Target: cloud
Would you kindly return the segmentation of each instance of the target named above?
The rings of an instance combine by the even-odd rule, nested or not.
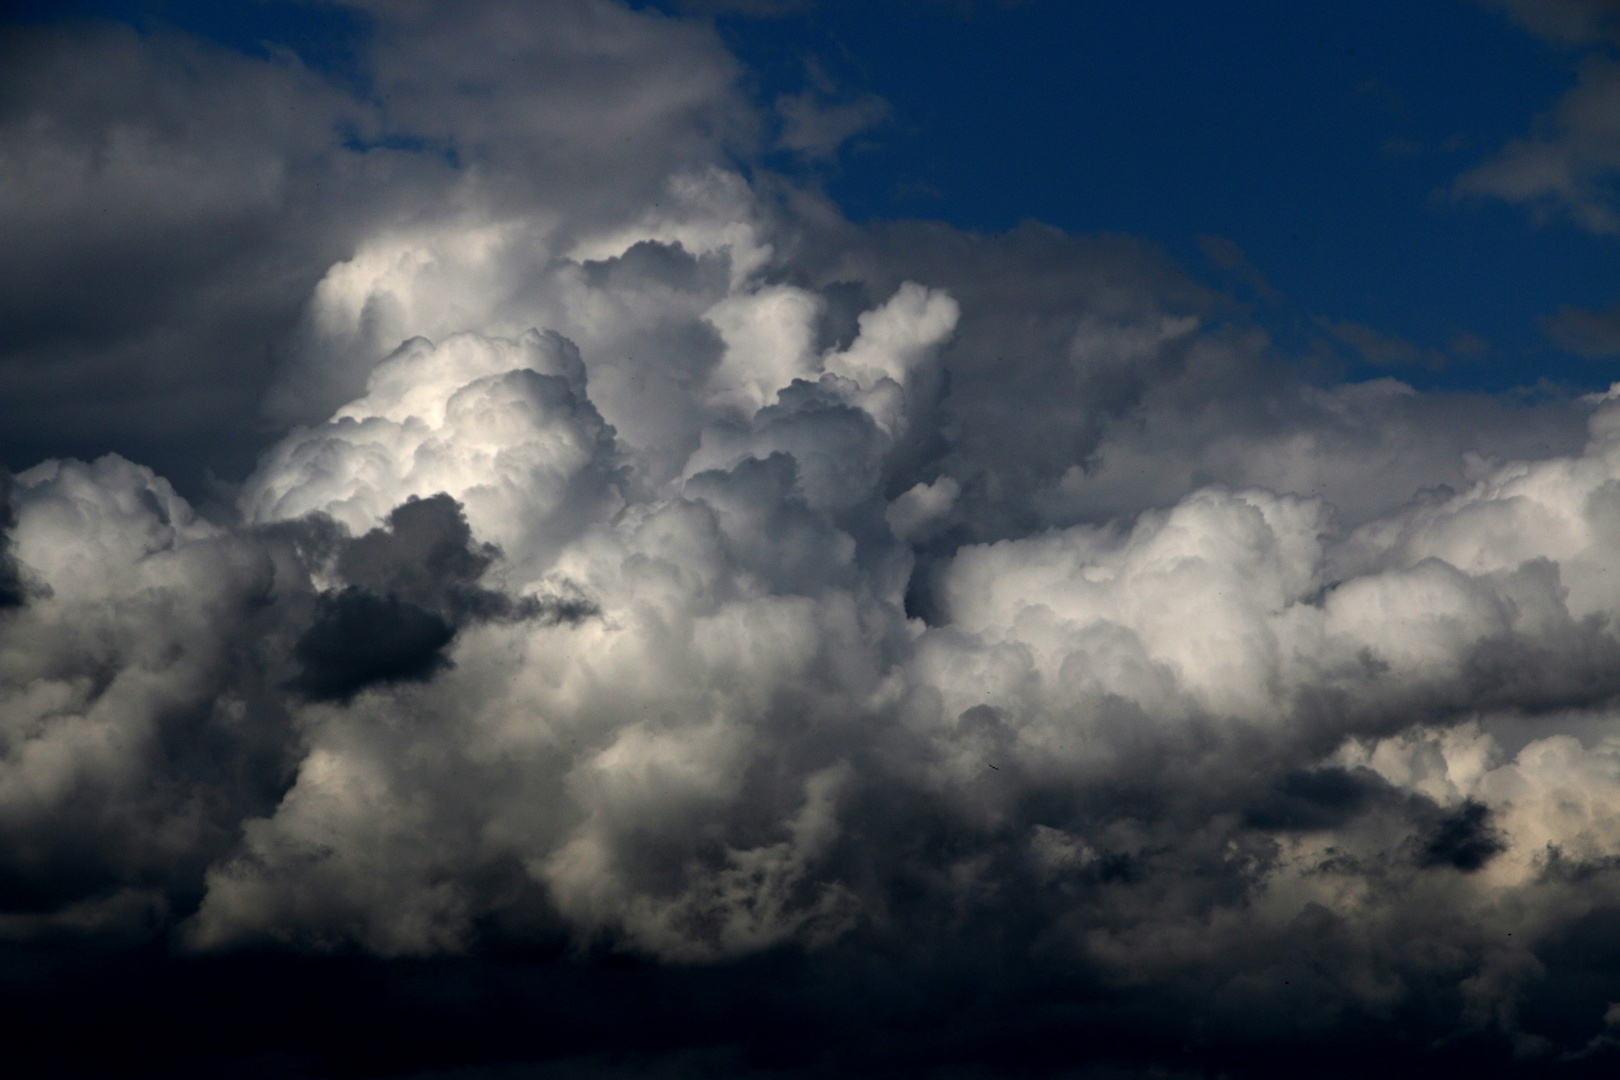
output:
[[[961,485],[948,475],[932,483],[920,482],[894,500],[885,511],[885,519],[898,538],[908,541],[914,540],[952,509],[961,492]]]
[[[1566,306],[1562,307],[1557,314],[1546,321],[1546,331],[1562,348],[1591,359],[1598,359],[1620,353],[1620,302],[1597,311],[1592,311]]]
[[[6,27],[4,137],[6,255],[0,262],[0,308],[11,331],[0,354],[5,462],[17,470],[56,450],[91,458],[116,448],[160,466],[194,495],[206,490],[196,448],[213,446],[215,471],[239,478],[287,420],[317,420],[358,392],[373,361],[411,334],[396,331],[404,299],[376,285],[415,277],[442,295],[434,301],[457,329],[489,325],[484,308],[456,311],[458,289],[496,286],[490,274],[513,244],[537,268],[587,234],[635,222],[676,173],[707,168],[729,145],[748,146],[754,118],[731,88],[739,68],[710,27],[603,2],[554,5],[540,15],[497,3],[456,10],[429,5],[365,7],[367,91],[363,96],[282,53],[260,59],[177,34],[143,38],[126,25],[95,23]]]
[[[291,686],[314,700],[347,700],[367,685],[404,680],[425,681],[448,664],[440,651],[454,637],[454,628],[436,614],[391,595],[380,597],[351,588],[323,598],[316,620],[294,646],[294,654],[303,667]]]
[[[1536,133],[1510,142],[1497,157],[1460,176],[1453,187],[1457,195],[1486,195],[1528,205],[1541,217],[1555,211],[1568,214],[1580,227],[1603,236],[1620,231],[1620,220],[1614,204],[1613,183],[1620,166],[1620,74],[1620,67],[1604,53],[1593,53],[1579,64],[1579,81],[1538,124]]]
[[[527,553],[557,529],[572,530],[591,516],[608,512],[620,500],[612,431],[584,396],[584,375],[577,349],[557,335],[532,332],[518,340],[485,338],[471,332],[437,344],[413,337],[372,370],[366,394],[317,427],[301,429],[274,448],[243,490],[243,509],[252,521],[290,520],[318,510],[358,532],[371,529],[402,501],[445,493],[465,504],[478,533],[514,553]],[[582,518],[577,524],[554,512],[565,507]]]
[[[804,10],[812,6],[814,0],[682,0],[680,6],[682,10],[701,15],[734,14],[758,18],[776,17]]]
[[[1500,7],[1534,34],[1565,45],[1589,45],[1602,43],[1620,31],[1615,6],[1611,0],[1551,0],[1545,3],[1534,0],[1486,0],[1491,6]]]
[[[0,472],[0,609],[21,606],[26,596],[19,568],[11,552],[12,543],[10,531],[14,523],[14,517],[10,503],[10,494],[12,479],[9,473]]]
[[[239,535],[199,523],[155,478],[123,463],[40,468],[18,480],[28,492],[81,475],[121,510],[106,541],[143,567],[153,551],[264,544],[302,568],[281,614],[282,665],[299,664],[280,707],[302,734],[290,788],[254,815],[236,808],[242,841],[200,864],[203,895],[182,939],[209,951],[266,940],[318,951],[354,945],[383,956],[460,954],[490,935],[541,933],[674,963],[729,963],[790,944],[814,954],[885,927],[909,876],[918,918],[971,902],[989,919],[1052,919],[1047,944],[1105,980],[1175,986],[1257,970],[1256,940],[1285,952],[1318,913],[1336,926],[1333,967],[1355,974],[1334,1007],[1377,1011],[1437,979],[1480,977],[1477,1004],[1526,985],[1515,967],[1428,967],[1373,944],[1375,927],[1411,917],[1434,874],[1477,880],[1449,908],[1469,926],[1497,893],[1540,913],[1541,898],[1582,885],[1544,883],[1548,843],[1601,867],[1615,841],[1557,814],[1533,818],[1516,779],[1554,750],[1591,773],[1591,798],[1609,799],[1604,751],[1557,734],[1530,742],[1509,766],[1469,716],[1607,709],[1619,647],[1605,628],[1606,485],[1612,486],[1612,402],[1592,402],[1590,445],[1576,456],[1487,467],[1467,492],[1418,501],[1345,532],[1316,498],[1210,488],[1112,525],[1084,525],[959,548],[936,565],[940,609],[934,626],[907,621],[900,606],[906,552],[888,523],[959,510],[947,477],[884,500],[880,480],[812,484],[816,447],[857,418],[866,434],[845,449],[881,463],[913,414],[868,389],[889,382],[902,400],[956,321],[941,296],[912,286],[862,315],[852,343],[816,357],[752,415],[725,401],[710,415],[728,450],[653,489],[603,472],[621,502],[580,519],[545,478],[504,484],[481,456],[450,476],[469,511],[442,495],[419,498],[352,448],[368,421],[388,422],[376,445],[448,422],[468,388],[550,378],[562,410],[477,413],[486,453],[573,446],[590,387],[561,339],[419,341],[377,367],[367,394],[324,428],[295,432],[244,489],[245,505],[333,509],[403,501],[351,528],[277,511]],[[467,594],[492,578],[519,597],[568,585],[601,612],[588,620],[492,618]],[[18,513],[19,558],[62,602],[108,590],[46,556],[42,494]],[[1335,901],[1316,881],[1374,881],[1377,901]],[[949,845],[907,845],[890,831],[920,815]],[[1519,1033],[1518,1014],[1462,1012],[1453,1022]],[[285,465],[326,438],[342,443],[319,470]],[[534,523],[508,551],[487,540],[515,516]],[[1562,923],[1511,921],[1530,944]],[[1411,763],[1438,744],[1441,783]],[[1179,900],[1159,890],[1195,880],[1207,885]],[[792,327],[813,310],[768,308]],[[1481,947],[1464,933],[1451,947],[1470,957]]]
[[[389,513],[385,524],[351,541],[341,536],[341,527],[320,516],[306,519],[315,533],[326,531],[334,552],[329,572],[344,585],[321,594],[314,621],[293,646],[302,670],[288,685],[311,700],[349,700],[366,686],[403,680],[426,681],[450,664],[443,652],[460,626],[475,621],[525,619],[575,621],[597,612],[586,598],[527,595],[518,600],[477,584],[501,553],[493,544],[474,544],[461,505],[442,492],[427,499],[409,498]]]
[[[176,893],[195,887],[209,858],[233,844],[232,819],[274,806],[295,757],[295,741],[276,682],[290,671],[289,613],[295,621],[312,598],[288,544],[226,534],[199,520],[167,484],[148,470],[111,456],[90,464],[52,461],[18,475],[12,494],[14,552],[33,587],[23,606],[6,614],[6,751],[0,793],[6,824],[7,937],[33,934],[53,926],[125,924],[163,917]]]
[[[1437,822],[1423,845],[1420,863],[1426,866],[1450,866],[1466,872],[1476,871],[1506,848],[1506,843],[1489,825],[1489,808],[1483,803],[1466,801]]]
[[[1423,350],[1402,338],[1383,334],[1365,325],[1348,321],[1323,320],[1322,324],[1333,336],[1353,349],[1367,362],[1376,365],[1423,365],[1435,370],[1445,365],[1447,358],[1438,349]]]
[[[846,141],[888,120],[892,111],[885,99],[873,94],[866,94],[845,102],[823,103],[815,92],[808,90],[796,95],[782,95],[774,105],[782,123],[779,145],[784,149],[812,160],[832,158]]]
[[[1208,261],[1217,268],[1230,274],[1254,292],[1258,297],[1267,302],[1276,302],[1281,296],[1260,270],[1252,264],[1241,248],[1230,239],[1213,235],[1201,235],[1196,238],[1200,250]]]
[[[1334,384],[1143,242],[1026,226],[985,236],[928,223],[849,223],[819,193],[739,162],[762,128],[731,87],[738,69],[708,24],[587,1],[554,6],[376,7],[375,101],[315,81],[325,112],[197,165],[169,211],[183,233],[251,217],[241,263],[297,267],[266,301],[219,252],[151,284],[156,296],[196,299],[198,276],[220,275],[223,310],[263,304],[252,379],[256,464],[202,512],[158,471],[113,454],[28,461],[0,497],[0,940],[29,976],[0,986],[23,1019],[18,1059],[97,1063],[60,1017],[127,1017],[126,1057],[155,1072],[202,1060],[329,1073],[477,1069],[914,1072],[939,1065],[1000,1074],[1155,1075],[1479,1065],[1480,1075],[1608,1052],[1614,976],[1592,967],[1620,899],[1620,752],[1616,744],[1620,390],[1575,401],[1422,393],[1392,378]],[[112,99],[146,132],[175,79],[232,89],[310,77],[187,42],[50,30],[60,72],[123,57],[106,87],[22,74],[38,116],[69,117],[80,92],[94,139],[113,138]],[[14,145],[29,183],[72,141],[51,120]],[[62,274],[105,251],[90,225],[68,223]],[[110,367],[151,326],[135,313],[94,356]],[[1372,328],[1333,324],[1349,345],[1407,355]],[[261,173],[292,185],[259,206],[235,181]],[[154,169],[190,145],[230,146],[214,127],[151,154]],[[1241,254],[1209,240],[1212,261],[1247,274]],[[237,449],[193,444],[194,472]],[[163,1032],[220,1031],[202,1050]],[[118,228],[142,229],[137,190]]]
[[[228,468],[250,468],[254,446],[241,429],[274,362],[269,342],[293,317],[323,263],[339,255],[371,216],[338,212],[326,177],[352,166],[359,198],[374,198],[382,212],[406,191],[383,194],[370,162],[343,147],[339,129],[364,123],[364,109],[294,63],[246,58],[179,37],[140,38],[131,28],[88,23],[75,29],[8,26],[4,32],[6,107],[0,112],[6,189],[0,208],[9,242],[0,261],[0,308],[10,332],[0,353],[5,460],[15,469],[35,462],[46,446],[66,446],[86,457],[103,453],[113,444],[184,471],[200,441],[215,445]]]

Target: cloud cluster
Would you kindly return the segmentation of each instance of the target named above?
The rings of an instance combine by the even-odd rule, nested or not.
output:
[[[431,993],[462,1000],[457,965],[519,955],[565,988],[512,990],[565,1018],[643,993],[699,1032],[636,1035],[670,1070],[755,1067],[725,1058],[754,1021],[785,1044],[845,1040],[796,1062],[902,1071],[962,1062],[1033,1073],[1112,1058],[1162,1068],[1259,1070],[1253,1047],[1434,1046],[1572,1068],[1612,1056],[1620,978],[1580,958],[1610,948],[1620,899],[1620,578],[1620,393],[1538,404],[1308,379],[1230,305],[1143,244],[1027,226],[993,237],[922,223],[852,225],[815,192],[736,168],[726,149],[754,134],[713,27],[589,0],[545,16],[514,6],[376,8],[375,98],[355,98],[291,64],[222,57],[195,43],[77,30],[51,39],[57,63],[107,71],[75,130],[75,99],[26,66],[8,70],[35,111],[9,117],[17,173],[68,216],[89,213],[60,174],[141,199],[133,174],[183,172],[175,228],[203,237],[236,220],[257,265],[296,262],[269,295],[222,286],[207,325],[257,328],[267,369],[234,386],[280,428],[226,504],[199,511],[156,471],[113,454],[32,463],[0,490],[0,935],[11,949],[158,950],[180,967],[238,956],[365,957],[449,972]],[[159,369],[147,347],[206,357],[183,309],[131,303],[84,370]],[[218,89],[192,123],[231,127],[230,108],[309,102],[319,114],[236,143],[157,122],[181,75]],[[152,278],[154,297],[201,302],[199,279],[237,280],[237,255],[204,245],[194,262]],[[106,110],[133,83],[156,112],[119,125]],[[116,242],[78,221],[63,267]],[[689,991],[753,1019],[727,1031]],[[306,230],[252,239],[290,205]],[[607,1043],[562,1042],[532,1056],[590,1055]],[[224,156],[180,168],[189,139]],[[157,229],[133,206],[117,228]]]

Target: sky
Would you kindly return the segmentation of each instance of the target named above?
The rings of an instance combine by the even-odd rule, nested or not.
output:
[[[1576,78],[1570,50],[1526,34],[1497,11],[1475,3],[1329,5],[1154,3],[1126,5],[1032,3],[1000,7],[829,4],[777,20],[722,23],[770,96],[791,92],[810,60],[847,95],[876,94],[889,104],[884,123],[823,177],[830,194],[858,221],[899,216],[941,218],[963,228],[1003,231],[1030,217],[1075,232],[1120,232],[1153,240],[1195,272],[1207,273],[1199,236],[1235,242],[1280,293],[1264,318],[1273,331],[1300,330],[1316,319],[1353,320],[1446,356],[1440,371],[1419,363],[1402,375],[1426,386],[1510,388],[1541,379],[1606,388],[1608,372],[1549,345],[1539,323],[1566,304],[1600,306],[1612,299],[1612,249],[1567,220],[1526,229],[1523,215],[1456,189],[1458,178],[1528,131]],[[1465,333],[1492,347],[1458,356],[1453,345]],[[1350,353],[1354,373],[1368,375],[1366,357]]]
[[[1437,0],[1431,5],[923,0],[26,2],[0,21],[0,896],[0,1029],[10,1062],[32,1075],[479,1078],[1610,1076],[1620,1057],[1620,10],[1609,0]]]

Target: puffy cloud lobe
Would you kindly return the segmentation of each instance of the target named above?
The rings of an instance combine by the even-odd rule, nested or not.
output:
[[[960,311],[950,295],[906,281],[883,306],[858,316],[858,334],[846,350],[829,350],[818,358],[812,351],[817,321],[823,314],[824,302],[812,292],[789,286],[773,286],[730,296],[708,312],[707,319],[716,326],[726,349],[710,378],[712,399],[751,414],[775,402],[779,394],[798,381],[822,381],[834,394],[869,414],[885,434],[894,435],[904,416],[903,388],[912,373],[954,332]]]
[[[369,382],[367,394],[318,427],[297,433],[278,445],[244,491],[243,506],[249,520],[270,522],[319,511],[357,531],[368,530],[405,499],[447,493],[463,504],[480,535],[523,557],[536,556],[595,516],[610,512],[618,500],[611,432],[584,394],[584,372],[576,349],[563,338],[532,333],[519,340],[489,339],[469,332],[437,345],[415,338],[378,365]]]
[[[894,500],[885,510],[885,519],[898,538],[909,541],[933,525],[954,506],[961,490],[960,484],[950,476],[944,476],[932,483],[919,482]]]
[[[1357,722],[1383,723],[1403,710],[1492,705],[1534,709],[1604,700],[1612,691],[1605,530],[1607,478],[1613,471],[1612,414],[1606,405],[1593,416],[1593,440],[1583,457],[1503,466],[1466,493],[1367,524],[1337,541],[1322,503],[1264,493],[1197,492],[1168,513],[1144,515],[1127,534],[1083,526],[1033,539],[962,549],[940,579],[950,623],[1017,666],[1023,694],[1064,685],[1065,669],[1107,695],[1132,701],[1152,715],[1227,715],[1251,722],[1308,721],[1326,693],[1341,697],[1330,720],[1341,737]]]

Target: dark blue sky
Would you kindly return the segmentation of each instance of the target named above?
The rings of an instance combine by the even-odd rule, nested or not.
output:
[[[1598,309],[1620,296],[1620,245],[1556,215],[1541,221],[1517,205],[1452,194],[1456,178],[1529,131],[1575,81],[1577,54],[1535,38],[1497,11],[1470,0],[1304,4],[1278,1],[1141,0],[1130,5],[1033,0],[1015,4],[828,0],[767,18],[720,14],[719,28],[746,66],[749,89],[764,104],[820,81],[828,104],[876,94],[890,104],[889,119],[860,136],[832,162],[805,163],[784,152],[766,158],[771,167],[817,179],[853,219],[933,218],[971,229],[1002,230],[1033,218],[1074,232],[1122,232],[1154,240],[1194,273],[1255,303],[1255,316],[1288,352],[1337,351],[1350,378],[1392,373],[1416,385],[1500,390],[1548,379],[1574,390],[1603,388],[1620,375],[1620,362],[1580,358],[1554,346],[1543,325],[1562,305]],[[364,80],[355,58],[366,30],[352,16],[298,3],[83,0],[28,5],[38,17],[110,16],[146,26],[173,25],[251,52],[275,43],[345,80]],[[1424,362],[1369,365],[1322,327],[1351,322],[1409,342]],[[1199,237],[1235,242],[1274,291],[1267,295],[1206,259]]]
[[[1540,322],[1563,304],[1598,308],[1620,292],[1616,245],[1561,219],[1538,224],[1522,208],[1450,194],[1456,178],[1526,132],[1574,81],[1573,56],[1530,36],[1503,16],[1468,0],[1318,4],[1165,0],[1106,5],[1035,0],[1021,5],[829,2],[780,20],[722,19],[724,30],[769,97],[795,83],[812,60],[850,91],[870,90],[892,103],[893,122],[873,132],[825,178],[829,191],[854,218],[939,217],[961,226],[997,231],[1031,217],[1077,232],[1125,232],[1156,240],[1196,273],[1207,272],[1195,238],[1208,233],[1235,241],[1281,297],[1259,315],[1288,347],[1317,329],[1316,318],[1357,321],[1428,348],[1448,349],[1460,332],[1484,338],[1490,351],[1436,371],[1402,368],[1400,376],[1421,385],[1503,387],[1550,379],[1606,387],[1620,368],[1563,354],[1548,342]]]

